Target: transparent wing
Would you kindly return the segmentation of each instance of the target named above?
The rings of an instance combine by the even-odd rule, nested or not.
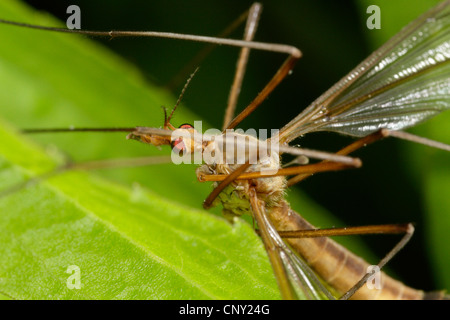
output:
[[[325,286],[321,282],[316,275],[307,264],[286,245],[268,218],[266,214],[262,214],[263,222],[266,226],[270,236],[276,245],[284,267],[291,284],[299,299],[308,300],[320,300],[329,299],[334,300],[335,298]]]
[[[313,131],[332,131],[348,135],[361,137],[382,128],[398,130],[412,126],[445,110],[450,108],[450,1],[445,1],[414,21],[377,50],[284,127],[280,133],[281,141],[288,142],[303,134]]]

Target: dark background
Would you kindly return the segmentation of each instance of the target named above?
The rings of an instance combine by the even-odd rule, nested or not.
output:
[[[258,110],[242,123],[241,128],[280,128],[374,50],[366,38],[365,12],[353,1],[294,1],[264,1],[264,10],[256,38],[259,41],[291,44],[301,49],[304,55],[293,72]],[[403,158],[398,154],[398,145],[405,142],[387,140],[356,153],[365,162],[362,170],[342,172],[331,175],[319,175],[302,183],[300,187],[312,198],[332,212],[347,225],[360,225],[405,222],[413,222],[420,226],[424,222],[420,192],[411,182],[402,169]],[[80,5],[82,13],[82,28],[90,30],[156,30],[214,36],[249,7],[251,1],[58,1],[28,0],[29,4],[58,16],[64,21],[67,16],[64,11],[70,3]],[[114,41],[100,40],[105,44],[138,66],[149,80],[163,86],[168,84],[174,75],[201,49],[203,45],[153,38],[150,47],[148,39],[119,39]],[[221,128],[223,115],[215,110],[224,110],[237,54],[236,49],[222,47],[215,50],[202,64],[183,99],[190,108],[215,127]],[[423,263],[421,275],[430,275],[423,239],[424,235],[419,227],[401,260],[396,258],[389,266],[412,286],[428,290],[440,288],[430,276],[417,277],[417,271],[410,267],[419,259]],[[285,59],[284,55],[253,51],[239,102],[240,110],[256,95]],[[334,134],[314,133],[298,142],[305,147],[334,151],[352,140]],[[368,237],[369,244],[380,257],[393,245],[392,237]],[[407,1],[402,1],[405,5],[398,16],[407,15]],[[174,95],[178,95],[184,82],[173,88]],[[242,28],[231,36],[239,39]],[[175,117],[174,124],[179,125]]]

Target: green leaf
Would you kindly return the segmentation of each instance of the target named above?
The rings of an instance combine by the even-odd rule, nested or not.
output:
[[[1,243],[0,292],[17,299],[266,299],[280,298],[263,246],[249,224],[239,221],[232,225],[223,219],[209,213],[189,208],[184,202],[200,204],[199,198],[208,193],[210,187],[196,183],[192,166],[186,168],[164,165],[144,171],[146,180],[159,194],[147,190],[136,184],[131,189],[102,179],[93,174],[71,172],[0,198],[0,231]],[[2,84],[1,108],[3,116],[23,127],[70,126],[103,126],[147,124],[144,118],[157,127],[163,116],[158,103],[175,99],[160,89],[148,88],[136,70],[102,48],[82,39],[52,34],[45,41],[34,32],[1,26],[2,43],[9,50],[2,50],[0,79]],[[18,136],[13,128],[2,122],[0,128],[1,190],[33,176],[51,171],[61,160],[61,155],[52,160],[53,150],[42,150],[23,136]],[[120,155],[147,154],[155,151],[142,144],[135,143],[119,144],[125,137],[105,135],[101,137],[72,136],[58,137],[52,143],[60,145],[77,160],[103,158]],[[57,23],[34,13],[12,1],[3,1],[0,5],[2,18],[51,25]],[[67,282],[71,274],[66,273],[69,266],[79,266],[81,274],[81,290],[68,289]],[[137,181],[142,171],[134,169],[115,175],[116,179]],[[149,110],[132,112],[129,106],[140,105]],[[182,107],[176,116],[193,119]],[[175,197],[176,201],[163,198],[161,194]],[[36,117],[22,117],[23,112]]]

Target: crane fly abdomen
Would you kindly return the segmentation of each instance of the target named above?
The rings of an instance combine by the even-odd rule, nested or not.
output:
[[[325,281],[341,294],[346,292],[366,274],[370,264],[326,236],[316,238],[306,238],[296,239],[290,238],[286,239],[290,246],[296,250],[304,259],[320,276]],[[352,299],[368,299],[397,300],[402,299],[413,300],[424,299],[424,291],[411,288],[381,272],[380,275],[381,285],[380,289],[370,289],[366,286],[361,287],[352,297]],[[298,213],[292,210],[288,204],[284,201],[280,206],[276,207],[269,211],[269,216],[275,227],[279,230],[304,230],[315,229],[315,227],[302,218]]]

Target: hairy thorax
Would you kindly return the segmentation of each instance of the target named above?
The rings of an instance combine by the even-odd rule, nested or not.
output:
[[[238,168],[247,161],[253,164],[245,172],[257,172],[261,173],[261,178],[257,178],[244,180],[236,180],[223,190],[214,203],[214,205],[221,203],[223,207],[223,213],[228,218],[245,214],[251,214],[250,202],[248,196],[250,188],[254,188],[259,198],[265,202],[268,209],[272,207],[277,206],[284,197],[284,191],[286,187],[286,179],[282,176],[275,176],[269,177],[266,175],[275,173],[280,167],[280,157],[278,151],[268,148],[258,148],[263,151],[255,157],[255,150],[247,149],[245,153],[227,152],[219,143],[214,142],[218,151],[223,153],[222,161],[215,163],[204,164],[197,169],[197,175],[204,174],[211,174],[228,175]],[[232,133],[231,138],[236,137],[236,141],[240,141],[245,140],[247,145],[262,145],[266,141],[261,141],[252,136],[235,133]],[[230,141],[230,134],[228,132],[227,141]],[[240,148],[235,145],[235,151]]]

